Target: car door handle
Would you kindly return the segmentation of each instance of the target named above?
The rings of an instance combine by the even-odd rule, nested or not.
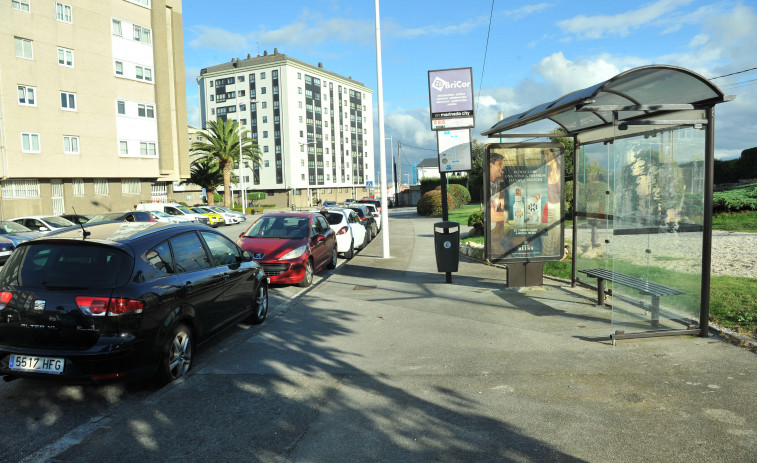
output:
[[[187,281],[185,284],[185,289],[187,292],[191,292],[193,288],[193,284],[191,281]]]
[[[230,278],[229,274],[225,273],[223,273],[223,280],[225,281],[229,279]]]

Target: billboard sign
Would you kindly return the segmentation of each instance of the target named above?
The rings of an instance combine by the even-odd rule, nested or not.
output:
[[[515,143],[511,144],[491,144],[486,147],[484,169],[485,187],[486,205],[486,224],[485,228],[487,257],[492,261],[511,262],[532,262],[560,260],[564,253],[564,149],[561,143]]]
[[[437,139],[439,159],[439,172],[451,172],[470,171],[472,163],[472,154],[470,133],[470,129],[462,129],[460,130],[449,130],[437,131]]]
[[[475,126],[472,78],[472,68],[463,68],[428,71],[429,87],[429,95],[431,118],[431,130],[443,130],[451,128],[471,128]]]

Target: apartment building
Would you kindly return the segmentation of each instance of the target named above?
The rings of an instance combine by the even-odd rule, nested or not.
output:
[[[374,174],[372,90],[359,82],[324,69],[322,64],[312,65],[287,56],[274,49],[273,53],[244,59],[234,58],[229,62],[202,69],[198,79],[201,125],[204,130],[209,120],[228,119],[236,121],[249,131],[262,151],[261,163],[243,171],[240,184],[233,188],[266,193],[266,203],[288,207],[292,205],[303,207],[322,201],[364,197],[370,194],[375,183]]]
[[[0,180],[2,184],[0,215],[4,219],[27,214],[91,213],[131,209],[138,202],[173,199],[173,184],[189,177],[189,165],[182,29],[182,6],[180,0],[71,0],[60,2],[48,0],[6,0],[0,7]]]

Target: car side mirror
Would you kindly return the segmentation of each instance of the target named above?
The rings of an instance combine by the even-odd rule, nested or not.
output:
[[[42,232],[45,231],[50,231],[50,229],[46,227],[42,226],[41,225],[38,229],[38,231]]]
[[[243,250],[242,255],[242,257],[245,262],[249,262],[253,260],[250,252],[246,250]]]

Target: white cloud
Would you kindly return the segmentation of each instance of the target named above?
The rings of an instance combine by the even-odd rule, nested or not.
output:
[[[335,42],[349,44],[357,43],[362,44],[372,44],[375,40],[375,24],[371,21],[360,19],[338,18],[321,19],[310,14],[307,11],[294,22],[274,30],[263,30],[250,34],[254,38],[266,43],[290,45],[307,47],[327,42]]]
[[[187,42],[191,47],[217,50],[224,51],[237,51],[247,49],[250,45],[248,39],[243,35],[225,30],[225,29],[200,25],[188,28],[189,34],[195,37]]]
[[[597,39],[609,36],[627,37],[633,30],[652,25],[656,25],[662,22],[666,24],[676,24],[671,16],[680,7],[688,5],[694,0],[659,0],[653,3],[647,4],[635,10],[615,15],[607,15],[589,16],[581,15],[556,23],[563,31],[580,39]]]

